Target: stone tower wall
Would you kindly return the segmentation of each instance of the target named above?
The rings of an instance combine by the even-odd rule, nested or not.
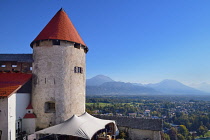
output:
[[[85,111],[85,76],[86,71],[85,62],[86,60],[85,55],[84,48],[75,48],[73,43],[65,41],[60,41],[60,45],[52,45],[52,40],[40,41],[40,43],[38,47],[34,42],[33,49],[33,57],[34,61],[33,66],[32,102],[34,108],[34,112],[37,116],[36,123],[37,128],[45,128],[51,125],[58,124],[68,119],[73,115],[82,115]],[[46,113],[45,104],[47,102],[55,102],[55,112]],[[83,70],[82,73],[75,73],[74,67],[82,67]]]

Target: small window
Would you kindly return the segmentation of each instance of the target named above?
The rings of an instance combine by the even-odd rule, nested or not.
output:
[[[32,67],[30,67],[30,71],[32,71]]]
[[[74,48],[80,49],[80,44],[76,43],[74,44]]]
[[[6,65],[1,65],[1,67],[6,67]]]
[[[77,73],[77,67],[74,67],[74,73]]]
[[[13,68],[17,67],[17,62],[11,62],[11,67]]]
[[[83,73],[83,68],[81,67],[74,67],[74,73]]]
[[[28,113],[31,113],[29,110]]]
[[[54,113],[55,111],[55,102],[45,102],[45,113]]]
[[[36,41],[36,46],[39,46],[40,45],[40,41]]]
[[[52,40],[54,46],[55,45],[60,45],[60,40]]]
[[[86,46],[84,49],[85,54],[86,53],[88,52],[88,48]]]
[[[82,71],[82,67],[78,67],[78,73],[82,73],[83,69]]]

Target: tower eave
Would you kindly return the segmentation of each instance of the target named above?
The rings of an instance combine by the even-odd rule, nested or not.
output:
[[[85,52],[86,54],[89,50],[89,48],[85,45],[77,42],[73,42],[68,40],[60,40],[61,41],[65,41],[79,44],[83,46],[84,46]],[[45,39],[41,40],[37,40],[35,41],[35,40],[31,42],[30,46],[33,50],[33,46],[35,42],[48,40],[58,40],[60,39]]]

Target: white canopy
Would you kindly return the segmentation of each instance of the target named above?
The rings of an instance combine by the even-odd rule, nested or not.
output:
[[[114,120],[105,120],[96,118],[92,116],[86,112],[82,115],[78,117],[78,116],[75,115],[71,117],[71,118],[60,124],[44,129],[36,132],[36,134],[54,134],[69,135],[79,137],[81,137],[85,139],[91,139],[96,132],[100,130],[105,128],[106,125],[110,123],[114,123],[115,129],[115,131],[117,131],[117,127]]]

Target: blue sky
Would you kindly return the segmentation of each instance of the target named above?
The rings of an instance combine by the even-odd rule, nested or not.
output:
[[[146,83],[152,83],[159,82],[164,79],[173,79],[187,84],[205,82],[210,83],[210,0],[116,0],[33,0],[0,0],[0,38],[1,42],[0,47],[0,53],[32,53],[32,49],[29,46],[31,42],[39,33],[60,8],[63,7],[90,50],[87,54],[87,79],[99,74],[106,75],[118,81]]]

